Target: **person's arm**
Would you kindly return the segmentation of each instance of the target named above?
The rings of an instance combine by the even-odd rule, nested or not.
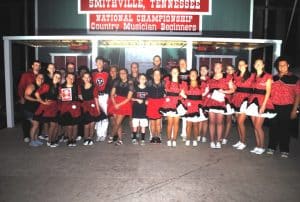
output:
[[[129,91],[126,99],[121,102],[117,104],[116,105],[117,110],[120,106],[121,106],[128,103],[131,99],[133,94],[133,92],[131,91]]]
[[[38,100],[32,97],[31,96],[32,92],[35,90],[35,86],[32,84],[30,84],[30,86],[29,84],[25,90],[24,96],[25,100],[36,102],[38,102]]]
[[[18,84],[18,90],[19,102],[22,104],[24,104],[25,100],[24,98],[24,94],[26,86],[26,77],[25,79],[26,75],[24,74],[22,74],[20,80]]]
[[[266,83],[266,92],[262,105],[259,110],[260,115],[261,113],[265,113],[263,112],[265,111],[267,102],[270,97],[271,92],[272,80],[273,79],[268,79]]]
[[[44,84],[40,87],[42,88],[39,88],[35,94],[35,96],[38,102],[42,104],[45,104],[46,105],[51,103],[49,101],[45,101],[41,99],[41,95],[49,91],[49,85],[45,84]]]
[[[222,90],[222,89],[219,91],[225,94],[230,94],[234,93],[235,89],[234,85],[231,79],[228,83],[228,88],[230,89],[226,90]]]

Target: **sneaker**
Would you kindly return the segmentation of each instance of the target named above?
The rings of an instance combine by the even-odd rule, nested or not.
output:
[[[177,144],[175,140],[172,141],[172,146],[175,147],[176,147]]]
[[[51,143],[50,146],[50,148],[56,148],[58,145],[54,143]]]
[[[34,147],[39,147],[41,145],[38,145],[35,141],[31,141],[29,144],[29,146]]]
[[[219,142],[218,141],[215,145],[216,150],[217,149],[221,149],[221,143]]]
[[[215,143],[213,142],[210,143],[210,148],[215,149],[216,147]]]
[[[44,139],[46,141],[50,140],[49,139],[48,136],[45,136]]]
[[[185,142],[186,140],[186,136],[180,136],[182,137],[182,141]]]
[[[238,150],[244,150],[246,147],[247,146],[243,143],[242,143],[237,147],[235,148]]]
[[[46,138],[42,135],[40,135],[37,137],[41,140],[44,140]]]
[[[95,145],[94,144],[93,140],[89,140],[88,143],[89,146]]]
[[[64,137],[62,136],[59,140],[60,143],[64,142]]]
[[[81,136],[77,136],[76,141],[78,141],[82,140],[82,137]]]
[[[289,157],[289,153],[287,152],[281,152],[281,155],[279,155],[283,158],[288,158]]]
[[[72,141],[68,141],[67,144],[68,147],[72,147]]]
[[[269,150],[268,148],[266,154],[270,155],[274,155],[275,150],[269,148]]]
[[[25,137],[24,140],[25,143],[29,143],[30,142],[30,138],[29,137]]]
[[[89,140],[87,139],[85,139],[83,143],[84,146],[87,146],[89,144]]]
[[[263,148],[259,148],[256,152],[256,154],[260,155],[264,153],[265,151],[265,149]]]
[[[156,143],[159,144],[161,144],[161,138],[159,137],[157,137]]]
[[[186,140],[185,142],[185,146],[190,146],[190,140]]]
[[[201,136],[198,136],[197,139],[198,142],[200,142],[201,138]]]
[[[241,143],[242,145],[242,142],[238,141],[236,144],[232,145],[235,149],[236,148],[240,146]]]
[[[123,144],[123,141],[122,140],[118,140],[115,144],[117,146],[119,146]]]
[[[167,146],[170,147],[172,146],[172,141],[170,140],[167,141]]]
[[[256,153],[259,149],[260,148],[256,147],[254,149],[249,152],[253,153]]]
[[[155,138],[153,136],[152,139],[150,141],[151,145],[152,144],[156,143]]]
[[[145,140],[141,140],[140,145],[143,146],[145,145]]]
[[[206,143],[207,142],[207,138],[206,137],[202,137],[202,143]]]
[[[228,141],[227,139],[223,139],[222,142],[223,145],[225,145],[229,142]]]
[[[44,145],[42,144],[44,143],[39,140],[35,140],[35,142],[39,145]]]
[[[132,139],[132,144],[138,144],[137,139]]]
[[[192,145],[193,147],[197,147],[198,146],[198,142],[195,140],[193,140],[193,144]]]
[[[72,142],[72,146],[75,147],[77,146],[76,141],[77,140],[73,140]]]
[[[48,142],[47,141],[46,146],[50,147],[52,145],[50,144],[52,143]]]
[[[63,137],[63,142],[67,143],[68,142],[68,138],[67,137]]]

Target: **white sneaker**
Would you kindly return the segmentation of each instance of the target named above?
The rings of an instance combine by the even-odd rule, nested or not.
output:
[[[236,144],[232,145],[232,146],[236,148],[240,146],[240,144],[242,144],[241,140],[240,142],[239,140]]]
[[[95,145],[94,144],[93,140],[89,140],[88,143],[89,146]]]
[[[49,147],[52,145],[50,144],[52,143],[48,142],[45,144]]]
[[[210,148],[215,149],[216,147],[215,143],[213,142],[210,143]]]
[[[167,146],[170,147],[172,146],[172,141],[170,140],[167,141]]]
[[[37,137],[41,140],[44,140],[46,138],[42,135],[40,135]]]
[[[264,153],[265,151],[265,149],[263,148],[258,148],[258,151],[257,149],[256,154],[260,155]]]
[[[182,141],[185,142],[186,140],[186,136],[180,136],[182,137]]]
[[[198,136],[197,139],[198,142],[200,142],[201,138],[201,136]]]
[[[274,155],[275,150],[271,149],[268,149],[266,153],[270,155]]]
[[[281,152],[281,155],[279,155],[283,158],[288,158],[289,157],[289,153],[287,152]]]
[[[175,147],[176,147],[177,144],[175,140],[172,141],[172,146]]]
[[[229,142],[228,141],[227,139],[223,139],[222,142],[223,145],[225,145]]]
[[[219,142],[217,142],[215,146],[216,147],[214,148],[221,149],[221,143]]]
[[[77,136],[76,141],[79,141],[83,138],[81,136]]]
[[[190,146],[190,140],[186,140],[188,141],[185,141],[185,145],[188,146]]]
[[[132,144],[138,144],[137,140],[136,139],[132,139]]]
[[[105,137],[103,136],[97,136],[96,139],[97,142],[101,142],[105,141]]]
[[[249,152],[253,153],[256,153],[259,149],[260,148],[256,147],[254,149]]]
[[[202,137],[202,143],[206,143],[207,142],[207,138],[206,137]]]
[[[25,143],[29,143],[30,142],[30,138],[29,137],[25,137],[24,140]]]
[[[193,147],[197,147],[198,146],[198,142],[195,140],[193,140]]]
[[[247,146],[243,143],[242,143],[237,147],[235,148],[238,150],[244,150],[246,147]]]
[[[89,144],[89,140],[85,140],[83,143],[84,146],[87,146]]]

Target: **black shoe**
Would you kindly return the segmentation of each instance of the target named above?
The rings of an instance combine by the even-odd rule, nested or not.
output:
[[[156,142],[157,144],[161,144],[161,140],[158,136]]]
[[[113,142],[116,142],[118,139],[118,135],[114,135],[113,138]]]
[[[72,141],[70,140],[68,140],[67,145],[68,147],[72,147]]]
[[[156,143],[155,142],[155,138],[153,136],[150,142],[152,144]]]

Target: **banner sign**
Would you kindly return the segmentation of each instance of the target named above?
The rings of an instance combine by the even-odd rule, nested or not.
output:
[[[79,12],[82,13],[112,13],[110,12],[119,13],[136,13],[134,14],[142,13],[146,14],[147,13],[155,13],[162,12],[160,13],[185,14],[197,14],[199,15],[204,13],[208,13],[210,9],[210,0],[79,0]]]
[[[133,14],[90,14],[88,22],[89,24],[89,32],[110,31],[125,31],[132,32],[132,31],[155,32],[200,32],[201,23],[200,20],[200,16],[196,15],[171,15],[159,14],[155,15]]]
[[[202,16],[211,14],[211,0],[78,0],[78,14],[87,14],[87,33],[94,34],[101,32],[163,32],[176,33],[181,32],[201,33],[202,29]]]

